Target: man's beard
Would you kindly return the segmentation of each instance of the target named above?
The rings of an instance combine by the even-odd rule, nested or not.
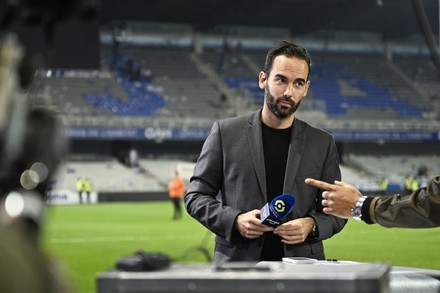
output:
[[[299,108],[301,101],[301,100],[297,103],[291,99],[287,97],[282,97],[276,100],[274,96],[271,95],[269,90],[267,86],[265,88],[265,102],[271,112],[277,117],[281,119],[287,118],[291,116]],[[280,105],[280,101],[286,101],[292,104],[290,108],[288,108]]]

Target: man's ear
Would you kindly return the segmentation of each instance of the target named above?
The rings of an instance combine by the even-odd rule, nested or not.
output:
[[[309,79],[306,84],[306,89],[303,95],[303,98],[305,98],[308,92],[308,90],[310,86],[311,83]]]
[[[260,89],[264,89],[265,88],[265,84],[267,81],[267,77],[265,72],[264,71],[260,71],[259,76],[259,85]]]

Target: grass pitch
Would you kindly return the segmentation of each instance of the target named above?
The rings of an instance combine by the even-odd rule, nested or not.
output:
[[[54,257],[65,270],[74,292],[81,293],[96,293],[96,274],[114,268],[117,259],[134,254],[138,250],[149,252],[159,252],[167,255],[175,262],[185,263],[196,262],[207,262],[207,257],[197,249],[206,248],[212,258],[214,245],[214,236],[185,212],[182,220],[172,221],[172,202],[113,203],[92,205],[60,206],[49,206],[42,237],[42,245],[47,254]],[[440,228],[428,229],[389,229],[350,220],[342,232],[324,242],[327,258],[367,262],[386,262],[396,266],[416,267],[440,270],[440,256],[438,249],[440,242]]]

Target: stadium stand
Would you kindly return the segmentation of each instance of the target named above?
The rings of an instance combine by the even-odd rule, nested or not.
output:
[[[123,99],[109,91],[102,93],[95,93],[83,92],[84,100],[99,109],[103,109],[120,116],[152,116],[155,112],[164,107],[164,100],[159,90],[152,85],[147,76],[140,72],[140,66],[138,61],[131,58],[118,57],[116,61],[116,65],[114,69],[114,74],[116,79],[128,95],[127,99]]]
[[[383,178],[387,178],[394,190],[403,190],[405,179],[411,176],[411,177],[418,178],[422,185],[430,178],[437,174],[440,174],[440,166],[438,163],[440,160],[440,156],[436,155],[430,155],[426,156],[420,155],[407,156],[397,155],[375,155],[352,155],[349,159],[351,164],[357,166],[362,166],[361,168],[368,174],[374,174],[376,180]],[[427,172],[426,174],[420,174],[417,172],[423,168],[426,168]],[[353,178],[355,182],[360,182]],[[396,166],[400,166],[397,169]]]
[[[151,72],[151,79],[157,86],[163,89],[163,93],[167,100],[167,110],[159,114],[170,117],[178,115],[183,118],[188,117],[204,117],[217,116],[216,106],[216,102],[218,102],[219,92],[207,78],[205,75],[200,72],[190,58],[191,52],[184,48],[174,47],[140,47],[136,48],[129,48],[123,53],[134,57]]]
[[[167,185],[176,170],[180,173],[183,180],[188,184],[195,164],[187,161],[167,159],[141,159],[136,167],[128,167],[118,160],[108,158],[100,160],[66,161],[61,167],[51,187],[53,194],[72,194],[71,197],[77,198],[76,185],[78,178],[86,179],[90,179],[93,185],[92,194],[101,200],[106,198],[106,194],[123,194],[119,198],[113,197],[112,201],[122,201],[130,196],[124,196],[124,194],[139,194],[138,200],[158,199],[166,199]],[[163,195],[158,197],[148,195],[154,193]],[[75,199],[70,199],[69,203],[75,203]],[[104,193],[103,197],[99,196]]]
[[[393,59],[393,63],[401,70],[404,75],[414,83],[418,90],[422,92],[424,97],[428,97],[424,104],[431,109],[433,109],[434,114],[433,118],[438,119],[440,118],[440,84],[434,66],[429,58],[422,56],[398,56]]]
[[[99,161],[66,162],[60,171],[57,182],[56,181],[52,189],[66,189],[75,190],[76,182],[78,177],[91,179],[93,183],[93,190],[99,192],[115,192],[128,191],[132,192],[147,191],[154,191],[163,190],[163,186],[148,170],[141,167],[137,168],[128,168],[115,159],[111,160]]]
[[[250,112],[261,107],[262,92],[258,85],[258,73],[263,67],[267,49],[277,40],[290,38],[287,30],[264,31],[264,39],[259,29],[234,27],[230,29],[228,39],[224,38],[221,31],[215,35],[199,33],[197,37],[201,45],[193,44],[194,33],[186,26],[147,25],[135,24],[120,33],[122,37],[116,49],[111,40],[102,43],[102,69],[95,71],[48,70],[35,95],[36,99],[47,100],[46,104],[56,109],[68,127],[95,127],[138,128],[155,127],[187,129],[192,127],[209,130],[215,120]],[[334,33],[331,43],[322,43],[321,37],[328,38],[326,34],[319,34],[298,39],[309,49],[313,60],[311,80],[312,84],[307,97],[303,102],[297,116],[314,125],[330,131],[339,132],[370,130],[375,131],[430,131],[434,133],[440,129],[440,86],[432,63],[426,54],[402,54],[398,52],[390,56],[373,48],[383,45],[377,36],[369,34],[355,34],[359,44],[347,42],[346,37],[354,34]],[[79,173],[89,174],[94,178],[96,189],[104,191],[158,191],[165,192],[164,185],[175,169],[183,160],[148,160],[141,156],[139,168],[129,169],[114,159],[106,158],[104,163],[78,160],[66,162],[64,173],[57,184],[64,187],[73,186]],[[414,159],[406,154],[397,154],[395,158],[375,151],[376,159],[371,158],[363,152],[359,154],[354,151],[340,153],[345,157],[341,166],[344,180],[351,182],[362,190],[378,190],[378,179],[386,175],[392,184],[400,186],[406,175],[414,171],[417,162],[424,162],[434,173],[439,172],[440,158],[429,153],[424,156],[423,149],[417,146]],[[114,178],[121,178],[110,183],[104,179],[110,175]],[[392,172],[392,166],[397,166],[400,171]],[[340,44],[337,37],[342,36]]]
[[[369,174],[361,169],[348,166],[340,164],[341,173],[342,181],[350,182],[360,190],[365,191],[377,191],[379,188],[378,182],[374,175]]]
[[[176,169],[184,180],[188,183],[194,167],[194,163],[175,159],[140,159],[138,167],[130,168],[122,164],[114,158],[102,161],[72,161],[66,162],[59,172],[58,179],[53,186],[54,189],[74,189],[78,177],[90,178],[93,182],[95,192],[166,192],[166,185]],[[440,173],[440,155],[368,155],[351,153],[344,157],[345,164],[341,164],[342,180],[353,183],[359,189],[365,191],[379,191],[379,178],[387,178],[392,190],[402,190],[405,179],[409,176],[419,178],[421,182],[425,182],[429,177]],[[420,176],[419,172],[422,168],[426,169],[426,175]]]
[[[60,110],[67,123],[86,124],[119,123],[123,126],[130,124],[150,124],[173,120],[173,124],[198,125],[209,127],[215,119],[235,115],[261,107],[261,91],[258,87],[257,74],[263,63],[266,50],[236,48],[225,51],[221,48],[208,48],[198,55],[190,48],[174,46],[169,47],[159,46],[131,45],[121,48],[118,56],[109,56],[110,49],[103,49],[104,59],[102,72],[92,77],[70,77],[60,81],[60,76],[55,74],[46,77],[41,93],[52,98],[51,104],[60,105]],[[312,74],[312,86],[302,108],[303,111],[323,111],[330,123],[339,119],[358,120],[382,120],[386,121],[418,118],[418,123],[435,118],[439,111],[434,107],[438,102],[438,85],[433,78],[432,70],[419,70],[417,79],[424,82],[423,88],[418,85],[405,69],[400,69],[399,64],[386,60],[382,55],[358,54],[333,54],[312,52],[314,62]],[[138,81],[129,76],[132,65],[126,64],[135,64],[139,72]],[[99,122],[99,116],[106,116],[106,120]],[[115,70],[110,69],[112,62]],[[235,99],[242,102],[231,102]],[[225,112],[223,107],[230,110]]]

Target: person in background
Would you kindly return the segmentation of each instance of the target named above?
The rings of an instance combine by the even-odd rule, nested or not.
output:
[[[310,84],[311,58],[306,49],[296,44],[286,41],[281,41],[268,51],[263,71],[259,72],[258,80],[260,89],[264,91],[264,101],[262,109],[240,117],[231,118],[215,122],[204,144],[184,199],[188,213],[216,235],[215,262],[220,263],[231,261],[281,261],[283,257],[298,256],[325,259],[324,249],[322,241],[341,231],[347,221],[322,213],[321,192],[308,186],[304,182],[305,177],[313,175],[323,180],[330,181],[340,179],[339,158],[333,137],[325,131],[316,128],[296,118],[294,114],[307,94]],[[264,225],[260,219],[260,209],[280,194],[292,194],[296,199],[296,204],[292,212],[287,215],[286,222],[275,228]],[[220,190],[221,200],[216,198]]]
[[[185,187],[186,189],[185,183],[181,177],[179,175],[178,171],[175,171],[175,174],[171,181],[169,182],[168,187],[168,193],[173,205],[173,220],[177,220],[182,218],[182,213],[181,202],[183,197],[185,193]]]
[[[129,163],[129,167],[139,167],[138,155],[138,151],[136,149],[132,148],[129,151],[128,157]]]
[[[405,185],[405,194],[408,194],[412,192],[412,186],[413,178],[412,176],[408,176],[405,180],[404,187]]]
[[[380,192],[381,195],[385,195],[388,189],[388,180],[385,178],[383,177],[379,180]]]
[[[322,203],[325,213],[348,219],[353,218],[357,220],[361,220],[368,224],[372,224],[376,223],[382,226],[387,227],[418,228],[427,228],[440,226],[440,175],[431,179],[426,187],[415,190],[412,194],[404,196],[396,195],[390,195],[378,197],[371,197],[363,196],[360,191],[348,183],[336,181],[333,185],[319,180],[308,178],[304,181],[310,185],[318,188],[324,190]]]
[[[413,179],[411,183],[411,191],[414,192],[419,188],[419,181],[417,177],[413,178]]]
[[[93,189],[93,184],[90,178],[86,178],[84,182],[84,190],[86,194],[86,203],[91,203],[91,193]]]
[[[85,190],[85,181],[80,177],[78,177],[76,183],[76,188],[78,193],[79,199],[79,203],[82,204],[83,198],[83,193]]]

